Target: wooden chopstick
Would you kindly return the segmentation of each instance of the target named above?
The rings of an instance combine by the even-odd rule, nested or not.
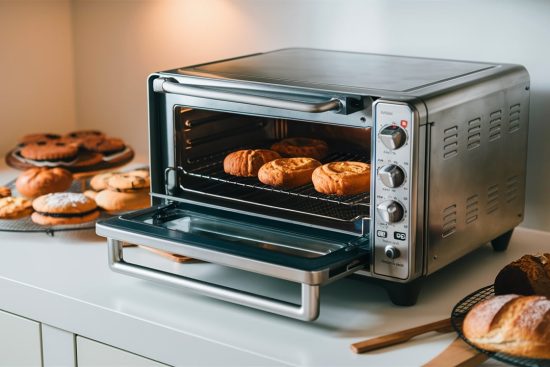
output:
[[[352,351],[356,353],[362,353],[386,347],[405,342],[416,336],[432,331],[447,332],[452,330],[450,318],[441,320],[423,325],[378,337],[373,338],[352,344],[351,347]]]

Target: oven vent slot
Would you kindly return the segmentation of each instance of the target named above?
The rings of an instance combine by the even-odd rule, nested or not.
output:
[[[443,215],[442,236],[443,238],[448,237],[456,231],[457,217],[457,207],[455,203],[443,210]]]
[[[479,195],[475,194],[475,195],[469,197],[466,201],[466,223],[469,224],[477,220],[478,219],[478,215],[479,207],[478,209],[479,199]]]
[[[470,150],[474,149],[480,146],[481,144],[481,118],[477,118],[469,121],[468,126],[467,149]]]
[[[506,197],[506,202],[509,203],[513,202],[518,196],[519,176],[511,176],[506,182],[506,187],[505,191]]]
[[[520,129],[520,105],[519,103],[510,107],[509,118],[509,132],[512,133]]]
[[[499,205],[499,189],[498,185],[493,185],[488,188],[487,195],[487,214],[490,214],[494,212],[498,209]]]
[[[499,111],[492,112],[490,115],[489,130],[489,141],[493,141],[499,139],[501,136],[502,114],[502,110],[497,110]]]
[[[448,128],[444,130],[443,145],[443,158],[446,159],[452,158],[458,154],[458,128],[455,124],[455,126]]]

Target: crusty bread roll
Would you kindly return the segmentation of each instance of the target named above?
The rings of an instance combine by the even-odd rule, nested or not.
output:
[[[499,295],[479,303],[472,308],[465,318],[463,326],[463,333],[473,344],[483,349],[490,351],[506,353],[511,355],[532,358],[550,358],[550,300],[542,296],[522,296],[510,294],[508,295]]]
[[[296,137],[292,138],[286,138],[272,145],[271,149],[287,157],[307,157],[319,160],[325,157],[328,152],[328,145],[323,140],[303,137]]]
[[[70,188],[73,178],[72,173],[65,169],[57,167],[53,168],[41,167],[34,167],[25,171],[19,175],[16,181],[16,185],[17,191],[25,197],[32,198],[51,193],[58,192],[62,192]]]
[[[538,255],[526,255],[504,267],[498,274],[494,284],[495,294],[507,294],[511,293],[525,295],[542,295],[550,298],[550,253]]]
[[[296,158],[284,158],[276,159],[265,164],[261,167],[258,173],[258,179],[263,183],[272,186],[288,188],[292,188],[304,185],[310,183],[312,174],[315,169],[321,165],[321,163],[315,159],[303,157],[298,157]]]
[[[339,196],[357,194],[370,191],[370,165],[362,162],[346,161],[341,162],[332,162],[319,167],[312,173],[312,181],[316,191],[326,194],[341,195]]]
[[[275,159],[280,158],[280,155],[276,152],[269,150],[260,149],[256,150],[241,150],[233,152],[226,156],[223,163],[225,173],[236,176],[249,177],[257,176],[259,170],[262,165]]]

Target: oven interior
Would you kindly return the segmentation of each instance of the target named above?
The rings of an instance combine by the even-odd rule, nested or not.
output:
[[[205,203],[213,203],[227,209],[240,210],[247,213],[262,212],[288,222],[317,226],[343,232],[365,235],[368,230],[370,192],[347,196],[325,195],[314,190],[312,183],[293,189],[282,189],[263,184],[256,178],[237,177],[226,174],[223,170],[223,160],[227,154],[240,149],[269,149],[272,144],[282,139],[290,137],[309,137],[325,140],[329,147],[329,153],[321,162],[345,161],[349,160],[370,163],[371,145],[370,128],[356,128],[320,123],[263,117],[194,109],[181,106],[175,108],[175,158],[177,166],[181,167],[183,173],[180,177],[179,187],[183,195],[192,195]]]

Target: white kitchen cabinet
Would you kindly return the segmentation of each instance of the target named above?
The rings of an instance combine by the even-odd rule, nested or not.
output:
[[[130,366],[135,367],[145,366],[152,367],[166,367],[166,365],[138,355],[104,344],[79,336],[76,337],[77,359],[77,365],[80,367],[99,367],[103,366],[114,367]]]
[[[0,366],[42,366],[41,336],[40,323],[18,316],[6,312],[0,311]]]

